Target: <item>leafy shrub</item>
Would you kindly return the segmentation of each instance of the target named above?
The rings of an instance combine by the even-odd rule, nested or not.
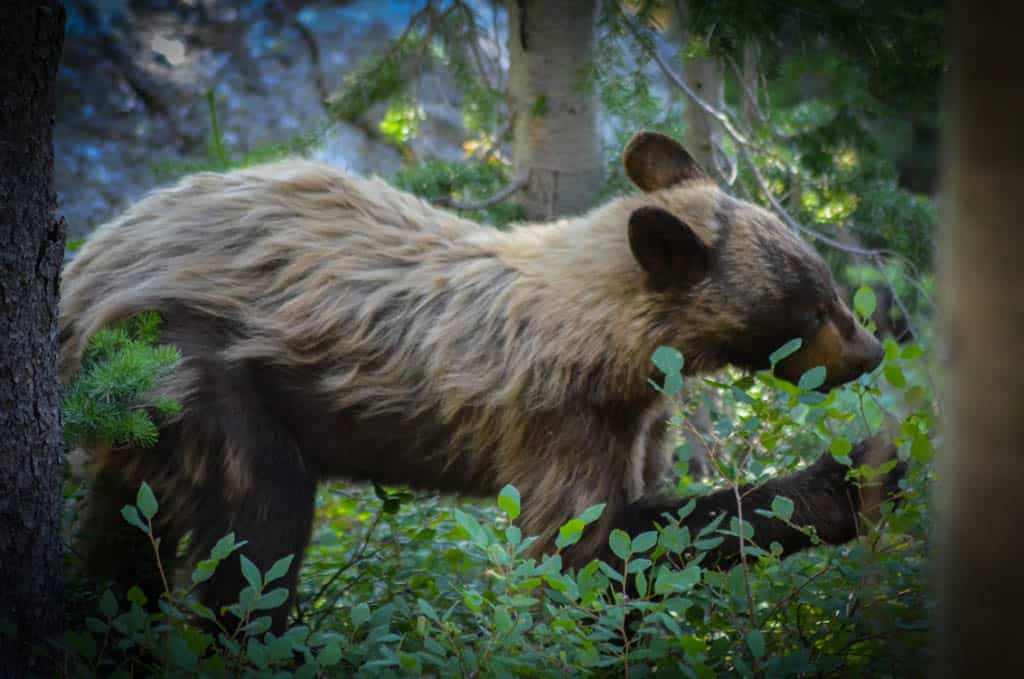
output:
[[[813,369],[795,386],[763,373],[704,379],[694,394],[711,405],[713,429],[702,433],[716,473],[712,479],[692,479],[680,454],[678,488],[689,493],[707,492],[712,486],[757,483],[798,468],[823,451],[848,464],[852,442],[889,428],[909,466],[901,504],[883,506],[880,521],[856,541],[838,548],[815,548],[781,560],[776,546],[759,544],[749,524],[714,522],[694,535],[675,521],[633,537],[616,530],[609,543],[620,564],[593,562],[575,573],[564,569],[558,552],[537,560],[522,557],[531,540],[512,523],[521,510],[519,492],[507,486],[493,505],[443,499],[402,489],[328,484],[319,495],[314,540],[302,572],[298,602],[289,631],[279,637],[268,631],[266,612],[286,599],[272,583],[292,565],[286,558],[264,573],[242,560],[247,585],[233,609],[242,621],[227,628],[196,600],[190,588],[210,575],[231,552],[244,546],[227,535],[193,571],[188,588],[169,587],[158,602],[146,602],[135,588],[123,600],[106,591],[64,638],[64,674],[211,676],[649,676],[709,677],[727,675],[783,677],[810,674],[857,676],[915,676],[923,666],[928,607],[923,571],[929,527],[925,493],[932,466],[936,410],[929,376],[928,355],[918,343],[902,347],[887,340],[882,368],[844,389],[821,395],[812,389],[825,377]],[[726,535],[744,535],[744,562],[725,573],[708,568],[702,560]],[[151,523],[160,506],[144,485],[134,505],[124,508],[125,519],[156,542]],[[652,359],[665,378],[656,387],[670,395],[681,389],[682,356],[664,347]],[[574,544],[604,510],[599,504],[561,527],[558,550]],[[779,497],[770,512],[783,521],[792,516],[792,502]],[[863,288],[855,299],[859,315],[871,313],[871,297]],[[878,473],[864,466],[849,472],[856,478]],[[775,355],[776,362],[796,347],[793,342]],[[685,408],[672,422],[686,427]],[[628,577],[636,580],[637,593],[624,586]]]

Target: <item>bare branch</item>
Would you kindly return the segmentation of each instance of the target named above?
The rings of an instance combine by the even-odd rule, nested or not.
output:
[[[696,93],[671,67],[654,47],[647,44],[632,21],[627,19],[624,23],[633,35],[639,45],[655,60],[665,76],[708,114],[717,120],[736,141],[741,144],[749,144],[748,140],[734,125],[728,115],[714,107]]]
[[[725,56],[737,79],[740,84],[751,110],[759,121],[766,122],[770,119],[762,110],[758,101],[757,95],[749,81],[749,74],[743,71],[731,56]]]
[[[310,58],[310,64],[313,71],[314,82],[322,106],[326,107],[330,95],[323,74],[319,46],[315,36],[309,28],[282,3],[282,11],[286,13],[287,21],[298,33],[306,44]]]
[[[443,197],[434,201],[435,206],[452,208],[458,210],[468,211],[485,209],[503,201],[526,187],[529,181],[529,173],[524,173],[514,179],[506,186],[491,196],[486,198],[474,201],[457,201],[447,197]]]

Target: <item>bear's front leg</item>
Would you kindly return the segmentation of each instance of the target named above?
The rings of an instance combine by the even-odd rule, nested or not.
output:
[[[890,471],[871,482],[859,485],[845,478],[849,469],[825,453],[816,463],[797,473],[756,486],[740,486],[739,491],[743,520],[754,528],[753,542],[766,550],[773,541],[782,545],[783,557],[811,546],[813,541],[805,532],[794,527],[811,527],[824,544],[841,545],[859,535],[862,516],[873,516],[881,504],[897,495],[899,481],[905,473],[905,464],[900,462]],[[620,527],[633,535],[652,529],[656,523],[664,525],[667,521],[665,514],[673,515],[690,500],[652,498],[633,503],[625,508]],[[737,491],[728,489],[695,499],[696,507],[682,522],[694,535],[723,512],[729,517],[738,515]],[[875,438],[860,442],[850,456],[855,467],[865,463],[875,468],[897,457],[894,445]],[[726,536],[725,541],[708,555],[705,563],[725,570],[739,561],[739,544],[737,538]],[[793,502],[794,510],[788,522],[759,514],[756,509],[770,510],[774,499],[783,495]],[[730,517],[722,524],[728,528]]]

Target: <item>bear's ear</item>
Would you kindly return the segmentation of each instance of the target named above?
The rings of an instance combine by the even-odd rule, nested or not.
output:
[[[623,151],[623,163],[627,175],[634,184],[645,192],[668,188],[682,181],[703,179],[710,181],[708,175],[681,145],[670,137],[650,131],[641,131],[632,138]]]
[[[630,247],[635,258],[649,275],[653,288],[660,290],[672,286],[688,287],[707,277],[711,263],[710,250],[686,224],[664,209],[647,206],[634,211],[630,217],[628,231]]]

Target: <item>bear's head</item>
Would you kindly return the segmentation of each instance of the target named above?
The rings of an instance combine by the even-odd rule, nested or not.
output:
[[[701,370],[728,364],[752,370],[769,368],[771,354],[792,338],[802,338],[801,348],[776,366],[776,375],[795,382],[807,369],[823,365],[827,371],[824,389],[840,385],[876,368],[884,355],[879,341],[857,322],[839,294],[830,270],[818,253],[770,212],[725,194],[677,142],[658,133],[640,132],[625,147],[623,159],[627,175],[645,193],[630,214],[628,228],[630,250],[640,266],[666,338],[674,334],[688,338],[684,350],[698,359],[692,369]]]

